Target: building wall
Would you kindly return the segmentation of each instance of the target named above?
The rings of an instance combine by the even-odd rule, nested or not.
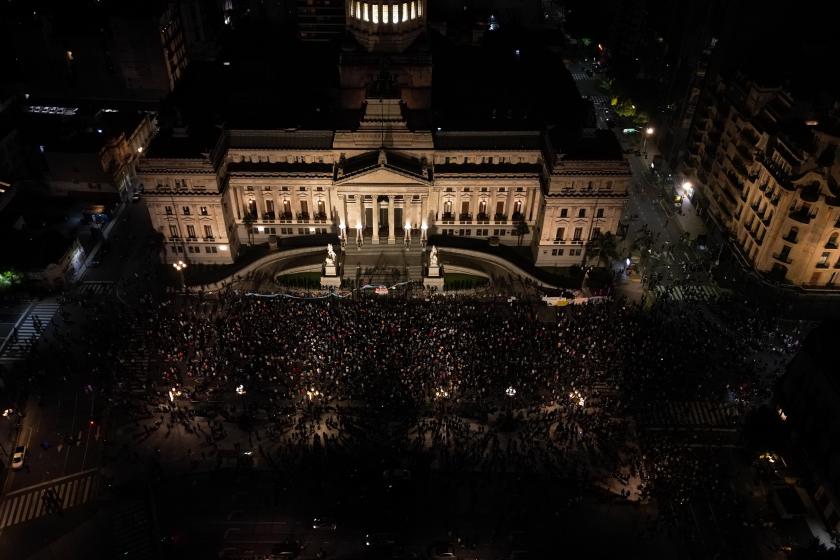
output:
[[[224,264],[233,262],[240,246],[237,234],[231,235],[231,215],[226,205],[218,176],[212,164],[203,160],[174,160],[150,159],[141,161],[138,178],[144,189],[146,202],[153,228],[164,237],[164,251],[162,257],[165,262],[173,262],[179,259],[195,263]]]
[[[756,270],[778,280],[808,289],[835,290],[840,284],[840,252],[836,248],[840,234],[840,201],[835,179],[840,172],[840,165],[831,147],[837,145],[840,139],[820,129],[818,120],[795,115],[791,98],[778,89],[761,88],[749,82],[721,82],[707,98],[707,106],[695,121],[688,157],[682,171],[697,187],[698,204],[732,241],[743,260]]]
[[[585,263],[588,242],[600,235],[617,232],[627,199],[631,173],[628,165],[623,160],[619,162],[586,161],[563,162],[555,167],[543,198],[543,213],[538,240],[534,247],[535,263],[539,266],[568,266]]]
[[[565,266],[584,263],[586,242],[599,232],[616,233],[627,195],[630,172],[626,161],[565,161],[549,173],[542,163],[545,157],[541,148],[438,149],[421,142],[404,151],[380,152],[380,162],[358,171],[350,169],[344,174],[344,164],[359,154],[376,155],[376,150],[367,149],[364,129],[354,141],[350,132],[335,135],[332,148],[279,147],[292,145],[296,139],[276,134],[242,136],[245,144],[261,144],[263,140],[277,143],[278,147],[247,148],[240,145],[224,147],[216,168],[206,160],[169,160],[143,159],[139,173],[154,226],[167,239],[168,255],[183,258],[177,246],[185,244],[202,248],[185,256],[196,262],[228,262],[235,258],[240,243],[266,243],[272,234],[281,238],[344,231],[353,238],[360,226],[373,243],[392,243],[401,238],[406,222],[415,236],[422,232],[487,239],[496,236],[502,244],[531,246],[538,266]],[[206,245],[230,245],[229,253],[206,253]],[[325,143],[319,137],[300,132],[297,142]],[[204,223],[213,225],[214,240],[202,240]],[[415,163],[415,171],[402,171],[398,157]],[[521,219],[527,226],[527,234],[517,235],[517,224]],[[196,239],[188,239],[187,226],[196,226]],[[567,228],[563,239],[555,239],[558,226]],[[183,206],[189,206],[189,215],[183,213]],[[574,239],[576,228],[580,228],[578,239]],[[379,219],[378,207],[386,218]],[[381,237],[374,224],[382,227]]]

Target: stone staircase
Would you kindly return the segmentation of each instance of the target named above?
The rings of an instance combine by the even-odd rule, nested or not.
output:
[[[357,247],[351,239],[342,255],[343,266],[342,270],[344,279],[349,282],[353,282],[359,275],[361,284],[385,285],[389,286],[402,282],[422,280],[422,252],[419,240],[415,240],[406,248],[401,241],[395,245],[381,244],[373,244],[370,237],[366,237],[362,247]]]

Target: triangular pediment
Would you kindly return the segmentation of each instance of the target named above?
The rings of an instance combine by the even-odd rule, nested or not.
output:
[[[400,170],[396,170],[385,166],[379,166],[374,168],[361,171],[352,175],[338,178],[336,183],[344,185],[349,184],[428,184],[429,181],[421,177]]]

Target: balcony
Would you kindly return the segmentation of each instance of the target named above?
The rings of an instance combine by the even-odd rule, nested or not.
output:
[[[472,214],[468,213],[460,213],[458,216],[459,221],[462,223],[471,223],[472,221]]]
[[[450,212],[444,212],[441,217],[442,222],[443,221],[450,222],[454,221],[454,214]]]
[[[299,221],[309,221],[310,216],[308,212],[300,212],[302,213],[297,213],[296,218]]]
[[[751,163],[754,159],[751,151],[742,144],[737,144],[736,149],[737,153],[743,158],[744,162]]]
[[[176,235],[173,235],[169,236],[170,241],[180,241],[180,236]]]
[[[479,223],[489,223],[489,215],[486,213],[480,213],[477,215],[477,219]]]
[[[816,264],[816,268],[819,269],[828,269],[829,267],[829,263],[827,262],[821,262]]]
[[[279,214],[279,219],[283,222],[291,222],[293,219],[293,214],[290,212],[284,212]]]
[[[275,212],[271,211],[272,212],[265,212],[263,215],[263,220],[266,221],[274,221],[275,219]]]
[[[494,220],[496,224],[506,224],[507,222],[507,216],[504,214],[500,214],[498,213],[494,215]]]
[[[808,209],[800,209],[796,210],[792,210],[789,214],[789,217],[794,220],[801,223],[805,224],[809,224],[813,217]]]
[[[789,233],[781,238],[787,243],[796,244],[798,241],[797,237],[798,238],[797,234],[791,234]]]
[[[791,264],[792,262],[788,255],[778,254],[773,253],[773,258],[778,261],[787,264]]]
[[[512,219],[514,222],[522,220],[524,220],[524,215],[518,212],[514,212],[512,215]]]
[[[319,223],[321,224],[326,223],[327,217],[326,213],[322,212],[321,212],[314,214],[313,219],[314,223]]]
[[[825,244],[824,248],[829,249],[836,249],[838,248],[838,244],[830,241]]]
[[[214,236],[206,236],[202,238],[205,241],[211,242],[215,241],[215,240]]]

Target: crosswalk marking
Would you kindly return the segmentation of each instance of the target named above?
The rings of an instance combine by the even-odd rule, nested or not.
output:
[[[726,428],[733,428],[739,417],[738,409],[723,403],[704,401],[696,401],[678,402],[666,401],[651,404],[639,416],[640,422],[647,427],[690,428],[711,428],[715,429]]]
[[[5,497],[0,503],[0,529],[12,526],[45,516],[51,513],[51,509],[47,507],[46,498],[53,492],[62,511],[85,504],[95,495],[93,482],[93,478],[98,473],[93,469],[82,473],[64,478],[53,484],[48,483],[20,490]]]
[[[720,299],[722,293],[720,289],[712,285],[690,285],[688,286],[674,286],[668,289],[662,286],[656,286],[653,291],[656,298],[668,301],[680,302],[699,301],[714,301]]]
[[[576,73],[572,73],[572,76],[575,81],[580,81],[590,79],[585,73],[579,72],[574,72]]]
[[[60,304],[54,299],[50,298],[41,301],[29,308],[27,315],[17,328],[17,339],[11,339],[3,351],[0,361],[15,361],[25,358],[29,353],[29,348],[40,339],[42,331],[48,327],[53,318],[60,309]],[[40,331],[36,328],[36,317],[40,322],[42,327]]]
[[[110,281],[85,281],[78,288],[78,293],[88,295],[104,295],[112,293],[114,290],[114,283]]]

